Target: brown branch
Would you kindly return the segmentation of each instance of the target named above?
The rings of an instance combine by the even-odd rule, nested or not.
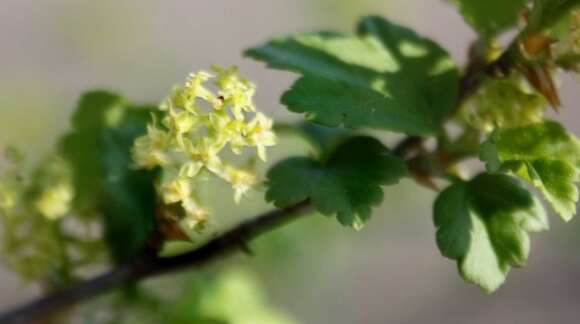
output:
[[[485,78],[490,77],[501,77],[507,75],[514,66],[514,62],[513,58],[515,45],[510,45],[506,51],[496,60],[488,64],[482,65],[475,63],[469,65],[464,76],[462,78],[460,82],[460,89],[457,108],[480,87]]]
[[[107,292],[126,283],[135,282],[158,275],[190,268],[200,267],[218,258],[232,253],[240,249],[244,250],[248,241],[262,234],[272,230],[299,217],[312,208],[308,200],[287,208],[270,211],[247,221],[228,231],[197,249],[191,252],[172,257],[164,258],[157,257],[154,251],[147,251],[134,262],[120,266],[105,274],[36,300],[0,315],[0,324],[16,324],[33,323],[41,317]],[[395,154],[403,158],[417,148],[421,143],[422,139],[418,137],[406,137],[393,150]]]
[[[78,284],[66,289],[57,292],[7,312],[0,316],[0,324],[27,324],[34,323],[47,314],[55,312],[87,299],[97,296],[128,282],[134,282],[157,275],[189,268],[200,267],[215,259],[232,253],[244,246],[245,242],[297,218],[310,210],[310,203],[306,201],[288,208],[274,210],[247,221],[207,243],[200,248],[188,253],[168,258],[153,257],[149,254],[145,254],[135,262],[117,267],[109,272],[90,280]]]

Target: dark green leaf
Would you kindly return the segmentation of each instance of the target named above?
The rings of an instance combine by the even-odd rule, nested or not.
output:
[[[508,28],[515,26],[520,16],[529,0],[453,0],[457,5],[461,13],[465,19],[473,28],[484,36],[491,37]]]
[[[562,36],[560,32],[568,33],[568,29],[564,30],[556,26],[562,21],[567,19],[572,10],[580,8],[580,0],[535,0],[533,9],[530,14],[529,21],[526,32],[530,33],[534,33],[547,30],[552,32],[552,28],[561,29],[551,36]]]
[[[154,226],[155,195],[154,190],[154,176],[151,172],[139,171],[133,167],[130,150],[135,138],[144,132],[153,110],[149,107],[133,107],[128,104],[118,95],[103,91],[93,91],[82,96],[72,120],[73,130],[60,141],[59,148],[62,155],[72,166],[76,195],[75,204],[82,214],[98,214],[105,219],[105,234],[113,259],[118,263],[127,261],[139,251]]]
[[[113,258],[118,262],[125,262],[129,260],[139,252],[155,227],[155,216],[156,200],[154,183],[155,173],[134,168],[130,150],[136,137],[143,134],[150,117],[150,110],[128,110],[124,119],[119,128],[107,129],[104,133],[104,139],[101,159],[103,174],[103,192],[100,204],[100,209],[104,214],[106,225],[106,236]]]
[[[102,132],[105,127],[113,127],[120,122],[125,108],[124,100],[119,96],[113,93],[104,91],[91,91],[82,96],[72,118],[72,131],[61,139],[59,147],[62,156],[67,159],[73,168],[73,172],[76,196],[75,201],[76,206],[83,210],[94,208],[101,186],[102,176],[100,162]]]
[[[277,207],[286,207],[307,199],[311,199],[313,204],[320,213],[329,216],[336,216],[341,224],[356,228],[360,228],[371,215],[371,208],[381,203],[383,198],[382,186],[396,183],[408,173],[404,161],[393,155],[378,141],[369,137],[355,137],[348,140],[339,146],[323,161],[319,161],[308,158],[298,157],[290,158],[275,165],[268,173],[269,188],[265,198],[269,201],[273,201]]]
[[[356,36],[327,33],[305,34],[276,39],[263,46],[247,51],[245,55],[267,62],[270,67],[298,72],[303,75],[283,96],[282,101],[292,111],[306,114],[307,119],[328,126],[371,127],[418,135],[440,132],[442,122],[448,116],[456,102],[458,87],[458,75],[456,67],[444,50],[432,41],[419,36],[412,31],[377,17],[369,17],[362,20]]]

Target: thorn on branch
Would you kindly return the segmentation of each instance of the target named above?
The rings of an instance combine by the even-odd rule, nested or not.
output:
[[[239,242],[240,249],[246,256],[253,257],[256,255],[249,245],[249,241],[242,235]]]

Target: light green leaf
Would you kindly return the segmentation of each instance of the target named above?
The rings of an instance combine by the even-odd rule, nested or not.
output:
[[[309,199],[320,213],[329,216],[336,216],[341,224],[359,229],[371,215],[371,208],[381,203],[383,198],[382,185],[388,185],[396,183],[408,173],[404,161],[393,155],[377,140],[369,137],[355,137],[348,140],[339,146],[323,161],[319,161],[304,157],[293,157],[278,163],[268,172],[269,188],[266,195],[267,200],[282,208]]]
[[[296,324],[296,321],[280,310],[272,306],[259,283],[258,278],[247,271],[242,269],[234,269],[230,269],[226,272],[219,272],[213,271],[197,275],[180,287],[182,291],[175,300],[166,302],[161,311],[162,323],[175,324]]]
[[[580,181],[580,143],[577,138],[558,123],[551,121],[519,127],[496,130],[487,141],[482,145],[480,157],[486,164],[489,171],[512,171],[541,190],[555,210],[564,220],[569,221],[576,212],[576,204],[579,198],[579,194],[576,182]]]
[[[478,285],[487,292],[493,292],[503,284],[511,267],[520,267],[526,264],[530,247],[528,232],[544,231],[550,227],[541,203],[513,178],[499,174],[483,174],[468,182],[457,182],[442,192],[437,199],[434,206],[434,222],[437,229],[437,245],[444,256],[457,260],[461,276],[468,282]]]
[[[442,122],[452,110],[456,102],[458,90],[458,72],[448,54],[435,43],[416,34],[410,30],[377,17],[368,17],[361,21],[356,36],[327,33],[305,34],[276,39],[260,47],[247,51],[246,55],[268,63],[269,67],[297,72],[303,75],[282,98],[282,102],[292,111],[305,114],[307,119],[327,126],[370,127],[417,135],[432,134],[440,131]]]
[[[452,0],[455,2],[464,18],[472,27],[482,35],[489,38],[510,27],[516,25],[519,16],[522,12],[529,0]]]
[[[575,183],[580,181],[578,169],[566,161],[561,160],[539,159],[524,164],[527,172],[523,177],[530,180],[533,184],[543,192],[546,198],[557,213],[561,215],[564,220],[568,221],[572,219],[576,212],[576,204],[579,198],[579,192]]]

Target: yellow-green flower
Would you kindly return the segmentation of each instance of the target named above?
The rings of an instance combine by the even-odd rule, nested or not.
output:
[[[68,164],[62,159],[58,157],[53,157],[43,162],[40,167],[33,176],[33,191],[36,191],[34,205],[40,214],[51,220],[57,220],[69,214],[72,209],[72,204],[75,192],[73,187],[71,170]]]
[[[62,277],[55,277],[55,272],[66,271],[74,275],[76,270],[81,266],[78,255],[92,256],[82,261],[84,265],[95,260],[91,259],[100,248],[100,239],[89,236],[83,225],[89,224],[89,218],[75,220],[75,230],[65,229],[64,223],[72,220],[70,216],[75,215],[73,208],[74,190],[72,172],[69,164],[64,160],[56,156],[40,160],[38,164],[31,168],[24,159],[13,159],[12,153],[7,156],[10,163],[7,169],[0,171],[0,258],[4,264],[27,280],[35,281],[50,289],[64,283]],[[71,240],[63,241],[64,232]],[[75,250],[74,254],[67,252]]]
[[[276,137],[272,129],[273,123],[271,119],[256,110],[253,99],[256,88],[252,83],[240,76],[236,67],[222,68],[212,66],[212,73],[202,71],[190,74],[185,84],[173,88],[168,98],[161,103],[159,108],[162,113],[161,125],[157,126],[154,118],[150,124],[146,135],[137,139],[134,145],[133,154],[137,166],[149,169],[161,167],[163,173],[158,189],[165,203],[170,204],[180,203],[186,215],[183,221],[190,228],[201,228],[206,223],[209,213],[202,205],[196,195],[197,179],[203,171],[230,183],[234,191],[234,199],[238,203],[244,194],[258,183],[258,176],[254,169],[237,167],[232,163],[223,160],[222,153],[225,148],[229,148],[233,153],[240,155],[248,148],[256,148],[260,160],[266,161],[266,148],[276,144]]]
[[[158,166],[161,166],[169,163],[170,159],[166,152],[166,148],[169,144],[170,138],[168,133],[157,128],[154,123],[147,126],[147,135],[139,138],[134,142],[133,158],[137,165],[142,168],[148,169],[152,169]]]
[[[258,178],[255,170],[241,169],[229,166],[226,166],[226,177],[227,181],[231,183],[234,190],[234,199],[236,203],[240,202],[243,195],[258,183]]]
[[[74,190],[71,183],[66,181],[54,185],[43,192],[41,194],[34,204],[41,214],[49,219],[54,220],[58,219],[67,215],[71,209],[72,201],[74,197]]]
[[[247,137],[249,145],[255,146],[258,151],[258,155],[262,161],[266,161],[266,147],[275,145],[277,140],[274,132],[272,131],[273,121],[261,113],[257,113],[256,118],[248,124]]]

